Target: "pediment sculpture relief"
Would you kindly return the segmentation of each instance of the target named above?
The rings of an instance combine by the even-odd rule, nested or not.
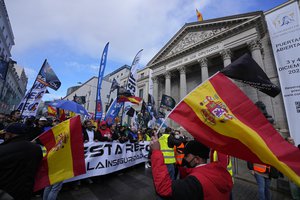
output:
[[[191,46],[215,35],[227,29],[227,27],[223,27],[223,28],[213,30],[197,32],[191,32],[186,35],[168,54],[167,56],[169,56],[177,53]]]

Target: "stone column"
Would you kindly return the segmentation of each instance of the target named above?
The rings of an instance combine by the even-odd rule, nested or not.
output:
[[[207,60],[208,62],[207,58],[203,57],[205,58],[201,58],[197,61],[200,63],[201,69],[201,79],[202,79],[201,81],[203,82],[208,79],[209,75],[208,74],[208,65]]]
[[[155,76],[153,78],[152,76],[153,84],[153,95],[156,107],[157,105],[158,107],[158,78],[159,77]]]
[[[185,66],[182,66],[178,68],[178,70],[180,73],[180,87],[179,85],[180,89],[180,100],[184,98],[186,96],[187,92],[186,74],[186,71]]]
[[[263,64],[262,46],[261,41],[257,40],[254,40],[248,43],[248,44],[251,54],[252,57],[263,70],[264,71],[265,71],[264,62]],[[267,95],[257,90],[257,96],[258,100],[263,102],[266,105],[267,111],[270,115],[274,116],[274,113],[272,107],[272,102],[270,96]]]
[[[170,71],[166,71],[165,76],[165,93],[166,95],[171,96],[171,73]]]
[[[260,41],[258,40],[254,40],[250,42],[249,41],[248,45],[251,52],[252,57],[263,70],[265,70],[264,67],[262,55],[261,51],[262,49],[262,45]]]
[[[224,67],[228,66],[231,62],[232,53],[230,49],[224,49],[224,50],[220,52],[221,57],[222,55]]]
[[[254,88],[248,85],[245,85],[244,90],[247,95],[253,102],[254,103],[256,103],[258,101],[258,97],[257,90]],[[253,47],[253,46],[251,42],[249,44],[248,42],[248,47],[252,53]]]

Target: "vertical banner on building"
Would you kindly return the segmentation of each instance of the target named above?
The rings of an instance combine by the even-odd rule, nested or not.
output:
[[[105,66],[106,66],[107,54],[108,50],[109,42],[108,42],[105,47],[102,54],[99,71],[98,82],[97,89],[96,102],[95,115],[95,119],[97,120],[101,120],[102,118],[103,109],[102,105],[101,96],[101,87],[104,74]]]
[[[300,24],[299,7],[297,1],[290,4],[273,12],[266,14],[266,18],[276,64],[280,82],[289,128],[291,136],[295,139],[296,144],[300,144],[300,122],[300,74],[300,33]]]
[[[37,110],[42,98],[45,93],[47,89],[47,86],[37,81],[36,81],[33,86],[32,90],[28,91],[24,97],[23,98],[17,109],[23,111],[22,114],[22,116],[26,116],[27,117],[32,116],[36,116],[36,114]]]

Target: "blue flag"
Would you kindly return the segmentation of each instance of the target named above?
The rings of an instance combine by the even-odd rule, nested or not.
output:
[[[99,71],[98,81],[97,90],[96,100],[95,115],[95,119],[97,120],[101,120],[102,118],[103,109],[102,105],[101,96],[101,87],[104,74],[105,66],[106,66],[107,54],[108,50],[109,42],[108,42],[105,47],[102,54],[100,66]]]
[[[114,121],[121,109],[124,103],[125,102],[122,102],[118,103],[117,98],[115,98],[108,110],[105,117],[105,121],[106,121],[108,126],[112,126],[110,125],[114,124]]]

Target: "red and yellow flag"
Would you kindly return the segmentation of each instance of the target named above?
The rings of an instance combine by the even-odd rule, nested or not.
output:
[[[218,73],[203,83],[186,96],[175,108],[169,116],[172,119],[184,127],[187,131],[193,135],[195,139],[212,148],[220,152],[245,160],[255,163],[264,163],[272,166],[283,173],[291,180],[300,186],[300,153],[299,149],[285,141],[282,137],[273,127],[259,110],[253,103],[234,83],[221,73]]]
[[[36,191],[41,189],[49,185],[77,176],[86,172],[85,168],[84,151],[82,132],[81,124],[79,116],[75,117],[60,123],[60,124],[45,132],[38,138],[47,150],[47,155],[44,157],[36,175],[35,181],[35,185],[34,190]]]
[[[57,113],[56,110],[57,109],[49,105],[48,106],[48,116],[52,116],[56,117]]]
[[[198,10],[197,8],[196,10],[197,20],[199,21],[203,21],[203,16],[202,15]]]
[[[134,96],[130,96],[126,97],[128,96],[122,96],[122,95],[118,97],[118,102],[132,102],[130,103],[136,104],[138,105],[142,100],[142,98]]]

